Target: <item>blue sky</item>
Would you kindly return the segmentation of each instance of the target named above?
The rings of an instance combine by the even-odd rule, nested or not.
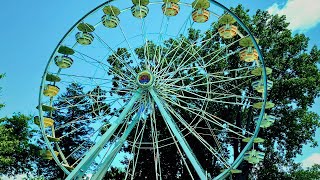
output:
[[[0,81],[0,87],[3,87],[0,97],[0,102],[5,102],[6,106],[0,113],[0,117],[5,116],[9,116],[16,112],[20,112],[33,115],[37,113],[35,108],[37,104],[39,88],[42,74],[46,64],[52,52],[60,39],[75,22],[86,13],[98,5],[104,2],[103,0],[89,1],[67,0],[45,1],[41,0],[25,1],[12,0],[2,2],[0,7],[1,37],[0,49],[1,53],[0,62],[0,73],[6,73],[6,78]],[[218,0],[223,3],[228,7],[243,4],[246,8],[250,9],[252,14],[258,9],[267,9],[273,13],[278,13],[287,15],[292,25],[290,27],[296,32],[304,32],[310,39],[310,47],[317,44],[320,48],[319,34],[320,30],[320,2],[312,0],[257,0],[253,1],[249,0]],[[313,149],[305,147],[303,156],[298,156],[297,161],[301,162],[309,158],[320,163],[320,147]],[[311,110],[319,113],[320,105],[320,99],[317,99],[316,104]],[[320,131],[316,134],[320,137]]]

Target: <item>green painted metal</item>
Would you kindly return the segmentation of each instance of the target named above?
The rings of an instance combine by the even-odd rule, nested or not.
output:
[[[262,75],[264,85],[264,89],[263,96],[264,100],[262,106],[262,108],[260,112],[259,119],[256,124],[256,126],[254,134],[251,139],[247,144],[239,155],[229,168],[229,169],[223,172],[214,178],[214,180],[219,180],[224,179],[230,175],[232,169],[236,169],[240,164],[243,161],[244,155],[252,146],[254,140],[257,136],[258,135],[261,122],[264,116],[266,103],[267,95],[267,81],[266,70],[262,52],[261,51],[256,40],[251,32],[237,15],[220,3],[214,0],[210,0],[211,2],[224,10],[234,17],[236,19],[238,24],[248,33],[253,43],[255,48],[258,52],[262,67],[262,71],[263,77]]]
[[[123,121],[124,119],[132,108],[137,100],[141,97],[141,91],[139,88],[135,93],[132,98],[116,120],[115,120],[110,128],[103,134],[101,138],[91,149],[75,168],[68,176],[66,179],[67,180],[77,179],[82,178],[82,177],[103,148],[109,140],[112,135]]]
[[[162,101],[158,96],[156,92],[155,92],[153,88],[149,88],[149,91],[151,95],[156,103],[164,119],[168,124],[171,130],[177,139],[179,143],[184,151],[186,155],[196,171],[201,180],[204,180],[208,178],[206,178],[206,174],[205,172],[196,158],[189,145],[185,139],[181,132],[178,128],[177,125],[167,111],[164,106]]]
[[[252,138],[241,153],[228,170],[223,172],[214,179],[223,179],[227,177],[232,169],[234,169],[239,166],[243,159],[244,153],[252,147],[253,140],[257,135],[259,131],[260,124],[263,118],[267,95],[267,84],[265,64],[264,63],[262,54],[255,39],[254,39],[252,34],[249,30],[239,18],[232,12],[227,8],[221,4],[214,0],[209,0],[214,4],[220,7],[233,16],[242,27],[249,35],[253,42],[255,49],[257,50],[261,60],[263,76],[264,88],[264,92],[263,94],[264,100],[257,124],[257,127]],[[70,35],[75,28],[77,24],[81,22],[88,16],[94,12],[98,10],[103,6],[112,2],[112,0],[103,3],[88,13],[84,16],[73,26],[70,29],[60,41],[57,46],[50,58],[50,60],[47,65],[43,76],[40,88],[39,99],[39,113],[41,130],[44,135],[45,140],[51,153],[53,154],[53,158],[60,167],[66,174],[70,174],[69,170],[62,166],[58,158],[54,153],[54,151],[49,141],[45,135],[43,119],[43,109],[41,105],[43,96],[42,94],[45,84],[45,76],[54,56],[57,52],[59,47],[63,42],[66,37]],[[163,112],[167,114],[169,119],[172,120],[172,119],[168,114],[164,108],[162,102],[158,99],[159,104],[163,107]],[[154,96],[158,98],[156,94],[153,89],[149,91],[151,93],[153,90]]]
[[[108,4],[114,0],[109,0],[105,2],[98,6],[94,9],[90,11],[86,14],[74,24],[62,38],[57,45],[54,50],[50,57],[50,59],[47,64],[45,68],[45,70],[42,76],[41,84],[39,90],[40,90],[38,102],[40,122],[41,132],[43,135],[43,137],[48,148],[53,155],[53,158],[59,167],[67,174],[68,174],[71,172],[61,164],[60,161],[56,155],[55,155],[53,147],[52,147],[50,142],[46,136],[43,119],[43,115],[42,104],[43,101],[42,100],[44,95],[42,93],[44,89],[46,80],[46,75],[48,71],[50,65],[53,61],[55,54],[57,53],[60,46],[61,45],[62,45],[66,37],[67,37],[72,33],[76,26],[78,24],[83,21],[86,17],[93,13],[97,11],[102,7],[107,4]],[[59,71],[60,72],[61,68]]]
[[[94,175],[92,178],[94,180],[101,180],[104,176],[108,170],[111,164],[118,153],[120,151],[123,144],[126,140],[129,135],[133,129],[134,127],[140,119],[141,117],[141,112],[139,112],[133,119],[132,121],[121,137],[116,143],[114,147],[111,151],[111,155],[110,153],[106,158],[103,163],[100,164],[98,170]]]

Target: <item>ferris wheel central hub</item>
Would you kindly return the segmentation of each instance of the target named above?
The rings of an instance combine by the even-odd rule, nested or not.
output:
[[[145,88],[152,86],[154,81],[154,77],[152,73],[150,71],[144,70],[145,71],[141,71],[137,76],[136,80],[139,86]]]

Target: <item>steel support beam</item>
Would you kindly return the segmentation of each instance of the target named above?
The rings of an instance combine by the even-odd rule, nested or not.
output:
[[[118,153],[120,151],[123,144],[135,126],[140,119],[141,115],[141,112],[139,112],[133,119],[132,121],[124,132],[120,139],[116,142],[114,147],[111,151],[111,152],[106,158],[101,165],[99,165],[98,171],[93,175],[92,180],[101,180],[104,176],[108,170],[111,164]]]
[[[182,148],[186,155],[189,160],[196,171],[201,180],[205,180],[207,179],[205,171],[204,171],[199,162],[196,158],[189,145],[180,131],[177,125],[172,118],[165,108],[162,101],[158,96],[156,92],[155,92],[153,88],[149,88],[149,91],[151,95],[156,103],[164,119],[167,123],[169,127],[177,139]]]
[[[141,91],[139,88],[134,94],[132,98],[119,116],[113,123],[111,127],[103,134],[101,138],[90,150],[71,173],[67,176],[66,180],[73,180],[82,179],[82,177],[103,148],[109,140],[112,135],[118,127],[123,121],[124,119],[132,108],[137,100],[141,97]]]

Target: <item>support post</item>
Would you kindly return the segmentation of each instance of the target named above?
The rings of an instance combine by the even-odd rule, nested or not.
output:
[[[151,95],[156,103],[164,119],[167,123],[169,127],[172,131],[185,153],[187,157],[196,171],[201,180],[206,180],[206,174],[205,172],[196,158],[189,145],[182,134],[178,129],[178,127],[163,105],[163,103],[160,99],[157,94],[154,90],[153,88],[149,88],[149,91]]]
[[[92,180],[101,180],[104,176],[108,170],[111,164],[118,153],[120,151],[123,144],[133,129],[134,127],[140,119],[141,115],[141,110],[133,119],[129,126],[127,128],[124,132],[120,139],[117,141],[114,147],[111,151],[111,152],[106,158],[99,166],[98,170],[94,175],[92,178]]]
[[[135,93],[132,98],[119,116],[114,122],[110,128],[103,134],[101,138],[91,149],[87,154],[80,162],[72,172],[67,176],[66,180],[73,180],[82,179],[82,177],[95,159],[108,141],[112,135],[118,127],[123,121],[123,120],[127,115],[132,108],[135,103],[141,96],[141,91],[139,88]]]

